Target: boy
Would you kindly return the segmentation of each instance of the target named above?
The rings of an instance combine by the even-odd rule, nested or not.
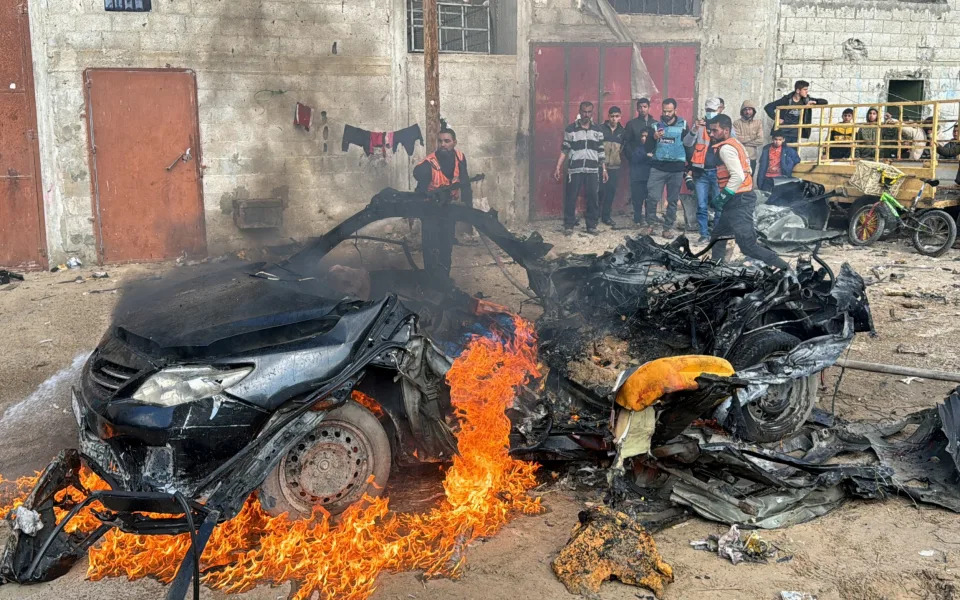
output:
[[[612,218],[612,207],[614,202],[618,184],[625,127],[620,123],[622,115],[620,108],[612,105],[608,112],[608,118],[601,127],[604,138],[603,144],[608,177],[607,182],[602,182],[600,188],[601,222],[613,229],[616,225]]]
[[[630,162],[630,189],[634,215],[633,219],[635,226],[643,227],[645,222],[644,215],[644,208],[647,197],[647,189],[653,155],[650,140],[652,139],[651,131],[648,127],[640,132],[638,142],[629,158]],[[647,213],[648,220],[656,217],[655,213],[651,215]]]
[[[800,162],[800,158],[796,150],[785,143],[785,132],[776,129],[772,133],[772,143],[764,146],[758,165],[757,178],[760,182],[760,190],[771,192],[774,186],[773,179],[777,177],[791,177],[793,168]]]

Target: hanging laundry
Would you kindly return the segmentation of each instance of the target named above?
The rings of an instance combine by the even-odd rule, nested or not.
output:
[[[375,150],[380,149],[384,157],[386,156],[385,138],[386,134],[383,132],[370,132],[370,141],[368,155],[373,153]]]
[[[303,127],[307,131],[309,131],[312,123],[313,112],[312,108],[297,101],[295,111],[294,125]]]
[[[355,145],[361,147],[368,154],[367,150],[370,143],[370,132],[350,125],[345,125],[342,141],[341,150],[346,153],[351,145]]]
[[[380,149],[386,156],[386,150],[391,149],[396,152],[398,146],[402,146],[409,155],[413,154],[417,140],[423,143],[422,131],[417,123],[401,130],[393,132],[372,132],[345,124],[341,148],[343,152],[348,151],[350,145],[360,146],[368,157],[376,150]]]
[[[420,141],[423,146],[423,138],[419,124],[415,124],[404,129],[394,132],[392,139],[393,147],[395,153],[398,146],[403,146],[409,156],[413,154],[416,142]]]

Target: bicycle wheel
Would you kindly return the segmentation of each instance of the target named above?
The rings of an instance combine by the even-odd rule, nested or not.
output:
[[[885,232],[886,220],[881,210],[881,202],[874,204],[865,205],[856,210],[850,219],[848,231],[849,242],[856,246],[864,246],[872,244]]]
[[[952,247],[957,237],[957,224],[949,214],[941,210],[931,210],[923,213],[916,220],[916,228],[913,233],[913,244],[919,253],[935,257],[940,256]]]

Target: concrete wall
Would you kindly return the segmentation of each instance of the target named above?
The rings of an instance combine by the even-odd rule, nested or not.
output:
[[[372,130],[398,129],[423,120],[422,55],[407,53],[406,0],[155,0],[151,13],[105,13],[102,0],[30,0],[48,243],[52,262],[70,253],[89,260],[95,256],[82,72],[88,67],[188,67],[197,73],[207,235],[211,253],[282,239],[315,235],[364,205],[383,186],[409,188],[411,167],[424,155],[420,146],[412,159],[401,151],[385,160],[364,157],[359,148],[339,150],[345,123]],[[741,101],[748,98],[762,104],[787,92],[795,78],[812,81],[814,93],[838,102],[871,102],[885,98],[888,79],[924,78],[927,98],[960,97],[959,0],[916,2],[885,0],[705,0],[701,17],[628,15],[621,16],[639,43],[699,43],[698,105],[708,96],[722,95],[734,117]],[[474,172],[486,172],[487,180],[476,189],[509,222],[524,220],[528,214],[530,44],[538,42],[600,42],[616,40],[601,21],[580,12],[577,0],[516,0],[517,55],[443,55],[441,59],[441,113],[457,132]],[[285,230],[255,236],[235,229],[230,212],[234,197],[286,196]],[[293,105],[299,101],[315,107],[315,129],[309,133],[292,127]]]
[[[783,0],[779,22],[780,38],[778,46],[777,90],[780,95],[789,92],[795,79],[811,80],[811,94],[836,103],[867,103],[887,100],[887,84],[890,79],[924,79],[926,100],[960,97],[960,17],[958,0],[915,2],[880,0]]]
[[[154,0],[151,13],[105,13],[102,0],[34,0],[30,2],[46,212],[51,261],[58,262],[70,254],[92,262],[95,251],[83,85],[83,69],[111,67],[152,68],[172,67],[193,69],[197,75],[207,239],[210,253],[318,234],[363,206],[375,192],[387,186],[409,188],[411,167],[425,154],[421,145],[412,159],[401,150],[385,159],[365,156],[357,146],[344,153],[340,147],[345,123],[370,130],[395,130],[423,120],[422,54],[407,54],[405,0],[231,0]],[[497,208],[506,208],[514,191],[513,163],[516,117],[504,108],[515,104],[515,56],[445,56],[441,68],[443,114],[456,129],[474,170],[492,174],[479,192],[496,199]],[[231,211],[233,198],[286,197],[283,231],[247,234],[234,227]],[[299,101],[314,107],[314,127],[309,133],[292,125],[294,104]]]

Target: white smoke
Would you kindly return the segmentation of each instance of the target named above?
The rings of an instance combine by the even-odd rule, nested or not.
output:
[[[51,416],[58,415],[71,410],[70,401],[70,389],[77,381],[83,365],[91,352],[82,352],[74,357],[70,365],[62,369],[40,384],[34,392],[5,411],[0,419],[0,436],[14,428],[28,424],[37,425],[48,421]]]

